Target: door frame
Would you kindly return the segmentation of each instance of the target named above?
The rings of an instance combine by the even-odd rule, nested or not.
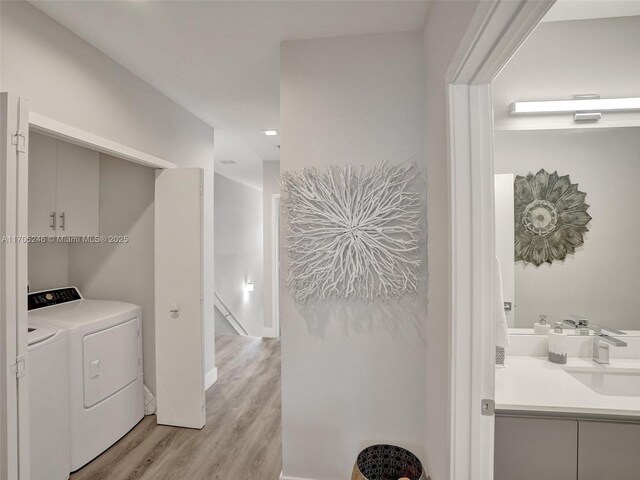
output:
[[[0,201],[0,235],[7,236],[0,244],[0,348],[2,352],[0,376],[0,480],[29,480],[29,445],[28,386],[26,357],[28,345],[27,334],[27,248],[28,166],[28,123],[29,101],[4,91],[0,96],[1,135],[0,144],[2,151],[0,165],[1,196]]]
[[[448,112],[450,248],[450,419],[450,480],[493,480],[494,418],[491,405],[494,399],[495,367],[495,325],[493,313],[493,285],[495,262],[494,226],[495,222],[493,171],[493,116],[491,92],[491,82],[538,24],[555,0],[493,0],[480,2],[446,75]],[[489,415],[483,414],[484,399],[489,401]]]
[[[272,297],[272,332],[276,338],[280,338],[280,285],[279,281],[280,267],[280,193],[271,195],[271,228],[272,232],[271,246],[272,250],[271,255],[271,275],[272,285],[271,289]]]

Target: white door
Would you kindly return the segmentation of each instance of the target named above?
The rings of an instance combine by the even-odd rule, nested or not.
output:
[[[57,183],[56,202],[57,220],[56,231],[58,236],[90,236],[99,234],[99,172],[100,158],[98,152],[77,145],[57,140]]]
[[[159,424],[196,428],[202,428],[205,422],[204,353],[203,340],[203,229],[202,225],[203,205],[203,170],[196,168],[162,169],[156,176],[155,211],[155,284],[157,419]]]
[[[0,97],[0,238],[0,336],[0,415],[0,480],[29,480],[28,418],[28,385],[26,375],[27,329],[27,257],[28,161],[28,102],[5,92]]]
[[[515,265],[514,242],[514,174],[496,174],[495,179],[495,214],[496,236],[496,256],[499,258],[503,289],[504,303],[510,305],[505,308],[508,327],[515,327]]]

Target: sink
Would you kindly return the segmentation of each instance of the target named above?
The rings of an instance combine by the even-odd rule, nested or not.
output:
[[[640,397],[640,369],[610,368],[605,369],[584,367],[584,368],[574,367],[576,368],[565,368],[565,371],[571,376],[595,392],[602,395],[621,396],[636,396]]]

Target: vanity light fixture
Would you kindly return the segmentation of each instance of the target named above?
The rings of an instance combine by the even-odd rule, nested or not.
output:
[[[278,134],[278,130],[270,129],[266,129],[268,130],[263,130],[263,133],[267,136],[277,136]]]
[[[572,99],[566,100],[520,101],[511,103],[509,110],[512,115],[540,115],[551,114],[574,113],[574,119],[576,122],[585,121],[595,121],[599,120],[601,116],[601,112],[619,112],[640,111],[640,97],[614,98],[600,98],[599,95],[577,95]]]
[[[244,287],[244,291],[247,292],[253,292],[254,290],[254,283],[252,282],[245,282]]]

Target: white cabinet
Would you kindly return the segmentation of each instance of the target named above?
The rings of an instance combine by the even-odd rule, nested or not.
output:
[[[58,219],[57,228],[58,235],[69,236],[99,235],[99,153],[73,144],[57,141],[57,176],[56,207]]]
[[[98,152],[32,132],[30,136],[29,175],[29,236],[70,236],[99,235],[99,169],[100,161]]]
[[[55,235],[56,187],[56,140],[50,137],[30,132],[29,149],[29,188],[28,211],[28,230],[30,236],[46,236]]]

